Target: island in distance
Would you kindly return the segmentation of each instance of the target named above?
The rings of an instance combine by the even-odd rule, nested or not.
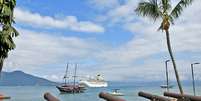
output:
[[[58,83],[50,81],[46,79],[38,77],[25,73],[21,71],[15,71],[11,72],[3,72],[1,73],[0,82],[0,86],[37,86],[35,85],[42,86],[53,86],[58,84]]]

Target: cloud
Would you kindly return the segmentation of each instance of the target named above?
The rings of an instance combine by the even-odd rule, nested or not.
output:
[[[94,40],[83,39],[75,37],[69,37],[59,36],[55,37],[54,34],[48,33],[36,32],[28,30],[22,29],[18,29],[21,34],[16,40],[17,48],[10,53],[9,57],[6,61],[6,65],[4,70],[20,70],[52,80],[57,81],[61,81],[62,77],[64,73],[65,67],[67,61],[71,61],[71,63],[79,63],[78,75],[84,76],[85,75],[95,75],[99,73],[103,74],[106,80],[121,81],[121,80],[140,81],[145,80],[149,81],[154,79],[155,80],[163,80],[164,72],[164,60],[166,60],[169,54],[162,54],[160,59],[156,59],[150,58],[150,56],[159,54],[162,52],[166,52],[165,44],[165,40],[162,40],[164,34],[158,33],[154,34],[154,27],[152,25],[151,28],[138,36],[133,38],[133,40],[123,45],[116,48],[112,48],[108,45],[104,45]],[[178,68],[183,80],[189,79],[190,75],[188,72],[189,70],[188,66],[191,62],[188,60],[177,60]],[[193,37],[185,36],[188,37],[186,41],[190,40],[195,39],[199,42],[199,39]],[[174,80],[174,76],[173,71],[170,64],[171,72],[171,79]],[[190,44],[193,48],[201,46],[199,44],[195,45]],[[153,27],[153,33],[149,33],[145,34],[147,31],[151,31]],[[183,43],[180,38],[175,44],[181,42]],[[143,24],[142,26],[137,28],[139,30],[143,28]],[[195,56],[200,56],[200,52]],[[184,49],[180,50],[178,47],[178,52]],[[185,32],[181,35],[186,35]],[[195,57],[198,59],[199,61],[199,57]],[[199,75],[199,73],[196,74]],[[188,35],[192,34],[187,34]]]
[[[130,32],[134,33],[134,38],[122,46],[116,49],[106,52],[102,56],[110,60],[115,60],[117,59],[127,61],[132,61],[135,59],[167,51],[166,48],[166,38],[165,34],[161,32],[157,32],[157,30],[160,24],[160,21],[156,22],[150,21],[150,19],[138,17],[133,11],[138,1],[134,1],[128,0],[127,3],[123,4],[116,8],[108,11],[108,15],[105,16],[111,21],[115,19],[117,19],[115,21],[122,24],[123,26],[122,28]],[[172,25],[170,30],[170,34],[173,47],[173,48],[176,52],[187,51],[191,51],[198,52],[201,50],[200,45],[201,41],[200,41],[198,36],[200,35],[200,25],[201,25],[199,17],[200,16],[199,12],[201,9],[198,5],[201,4],[201,1],[197,1],[193,3],[193,5],[186,9],[184,11],[182,14],[180,19],[176,20],[175,25]],[[118,56],[122,58],[119,58],[121,59],[112,57],[113,56]],[[194,16],[196,14],[199,16]],[[114,22],[110,22],[108,23],[112,23]],[[113,15],[112,17],[110,16]],[[114,26],[116,25],[115,23]],[[179,47],[181,48],[176,48]],[[117,50],[119,51],[114,51]]]
[[[94,50],[95,46],[86,39],[84,40],[79,38],[73,37],[54,36],[49,33],[36,32],[28,30],[22,29],[18,29],[21,34],[15,41],[17,45],[17,48],[13,51],[11,52],[7,61],[8,63],[6,64],[10,65],[8,64],[14,65],[13,67],[17,69],[28,71],[33,71],[41,68],[45,68],[46,65],[54,64],[63,62],[64,60],[65,64],[68,60],[74,61],[73,60],[85,58],[86,59],[88,55],[94,53],[89,50]],[[11,68],[12,68],[12,66],[8,66]],[[51,65],[50,68],[52,67]]]
[[[128,3],[132,1],[128,1],[129,2],[119,6],[114,8],[114,12],[108,11],[107,16],[110,21],[116,19],[114,23],[109,21],[105,24],[113,23],[115,25],[121,23],[123,30],[126,30],[134,35],[129,41],[116,47],[112,47],[108,44],[104,44],[95,39],[94,40],[75,37],[61,36],[53,36],[56,34],[48,33],[44,33],[30,30],[20,29],[21,36],[16,40],[17,46],[16,50],[11,53],[7,61],[6,65],[15,65],[16,69],[27,71],[38,75],[43,76],[52,80],[59,80],[60,77],[62,77],[66,62],[69,60],[79,63],[78,75],[95,75],[99,73],[103,74],[107,80],[115,80],[120,81],[125,80],[138,81],[142,81],[164,80],[165,76],[164,73],[164,61],[170,57],[167,52],[166,41],[165,33],[156,31],[160,24],[160,21],[153,23],[150,19],[142,18],[137,16],[133,13],[131,11],[136,4]],[[195,1],[192,6],[184,10],[181,16],[181,18],[176,20],[175,25],[172,25],[170,31],[171,41],[173,49],[177,62],[178,69],[182,80],[190,80],[191,77],[189,64],[195,61],[198,62],[201,60],[201,42],[200,37],[201,33],[201,24],[200,19],[201,15],[199,12],[201,9],[200,5],[201,3],[200,1]],[[171,80],[175,80],[173,68],[170,63],[169,65]],[[12,66],[8,66],[4,69],[13,70]],[[196,74],[198,79],[200,80],[201,75],[197,72]]]
[[[118,0],[89,0],[90,4],[94,6],[96,8],[101,10],[106,9],[110,9],[116,7],[120,5]]]
[[[60,79],[64,77],[62,76],[58,77],[60,76],[53,74],[51,75],[45,75],[41,77],[48,79],[49,80],[50,80],[58,82],[62,82],[62,79]]]
[[[105,29],[101,26],[89,21],[78,21],[78,19],[74,16],[67,16],[63,19],[57,19],[49,16],[45,16],[41,15],[38,13],[33,13],[27,10],[22,9],[20,8],[16,8],[14,13],[16,21],[19,22],[26,24],[29,24],[35,27],[52,28],[64,29],[68,29],[73,31],[82,32],[95,32],[100,33],[105,31]]]
[[[114,25],[118,24],[119,23],[124,23],[132,21],[136,18],[136,16],[134,12],[134,10],[136,7],[139,1],[140,0],[128,0],[126,1],[120,5],[118,6],[116,6],[112,9],[108,9],[107,12],[106,12],[102,15],[101,15],[96,18],[100,21],[107,22],[110,22],[106,24],[110,24],[110,23]]]
[[[155,78],[154,80],[161,80],[163,73],[161,73],[162,67],[164,66],[163,61],[167,59],[169,56],[167,52],[166,39],[166,35],[162,32],[157,32],[157,28],[160,26],[160,21],[153,23],[150,19],[138,17],[138,16],[134,14],[134,10],[137,1],[132,2],[128,0],[128,2],[113,9],[108,10],[108,14],[104,15],[107,19],[107,24],[113,24],[114,26],[120,23],[123,27],[122,28],[134,34],[134,37],[128,42],[118,47],[104,51],[97,56],[106,64],[103,69],[99,70],[107,74],[107,78],[110,75],[115,75],[115,77],[110,77],[114,79],[117,78],[122,80],[131,78],[135,78],[136,81],[140,78],[144,80],[153,80],[153,77]],[[189,64],[194,61],[198,61],[201,59],[197,57],[199,57],[201,53],[201,41],[199,38],[201,30],[201,25],[200,18],[201,16],[199,12],[201,10],[200,6],[201,2],[196,0],[192,5],[185,9],[180,18],[176,20],[175,25],[171,25],[170,34],[173,50],[175,54],[179,70],[181,74],[181,80],[189,80],[190,75],[189,74]],[[151,57],[158,57],[162,57],[152,61]],[[187,55],[188,59],[177,58],[182,57]],[[137,65],[137,63],[142,63],[141,65]],[[175,73],[172,69],[171,73]],[[173,74],[172,78],[175,78]],[[109,70],[111,71],[107,71],[106,68]],[[151,61],[153,62],[146,62]]]

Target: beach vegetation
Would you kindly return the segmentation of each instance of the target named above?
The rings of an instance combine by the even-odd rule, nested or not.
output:
[[[12,50],[14,50],[16,46],[14,42],[13,38],[18,36],[19,34],[17,30],[12,26],[14,22],[14,17],[13,15],[14,9],[16,5],[16,0],[0,0],[0,27],[1,25],[0,34],[0,72],[1,72],[3,67],[4,61],[8,56],[8,53]]]

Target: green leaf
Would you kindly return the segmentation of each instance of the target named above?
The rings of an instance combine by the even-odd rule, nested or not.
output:
[[[175,7],[170,14],[171,17],[174,18],[178,18],[181,14],[184,8],[191,4],[192,4],[193,0],[181,0]]]
[[[16,37],[19,36],[19,32],[13,27],[11,26],[12,33],[12,37]]]
[[[4,4],[2,10],[3,17],[4,16],[11,16],[12,14],[11,8],[8,7],[8,5]]]
[[[3,4],[3,0],[0,0],[0,4]]]
[[[16,5],[16,0],[10,0],[9,4],[10,4],[11,9],[13,10]]]
[[[168,12],[168,10],[172,9],[171,8],[170,0],[161,0],[162,3],[163,13]]]
[[[16,46],[13,40],[13,37],[17,37],[19,34],[17,30],[13,27],[12,26],[13,22],[14,23],[13,15],[13,11],[16,5],[16,0],[0,0],[0,23],[2,26],[2,30],[0,30],[0,58],[5,58],[3,59],[7,58],[8,54],[9,51],[13,50]]]
[[[159,7],[158,4],[157,0],[148,0],[150,1],[146,1],[140,2],[135,10],[135,12],[139,15],[143,16],[147,16],[154,19],[155,20],[160,17],[162,17],[162,12],[161,12]]]

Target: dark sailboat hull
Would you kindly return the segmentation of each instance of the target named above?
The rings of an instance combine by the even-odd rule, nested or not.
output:
[[[84,93],[84,92],[86,89],[87,88],[76,85],[74,86],[75,85],[67,85],[63,86],[56,86],[57,89],[62,93]]]

